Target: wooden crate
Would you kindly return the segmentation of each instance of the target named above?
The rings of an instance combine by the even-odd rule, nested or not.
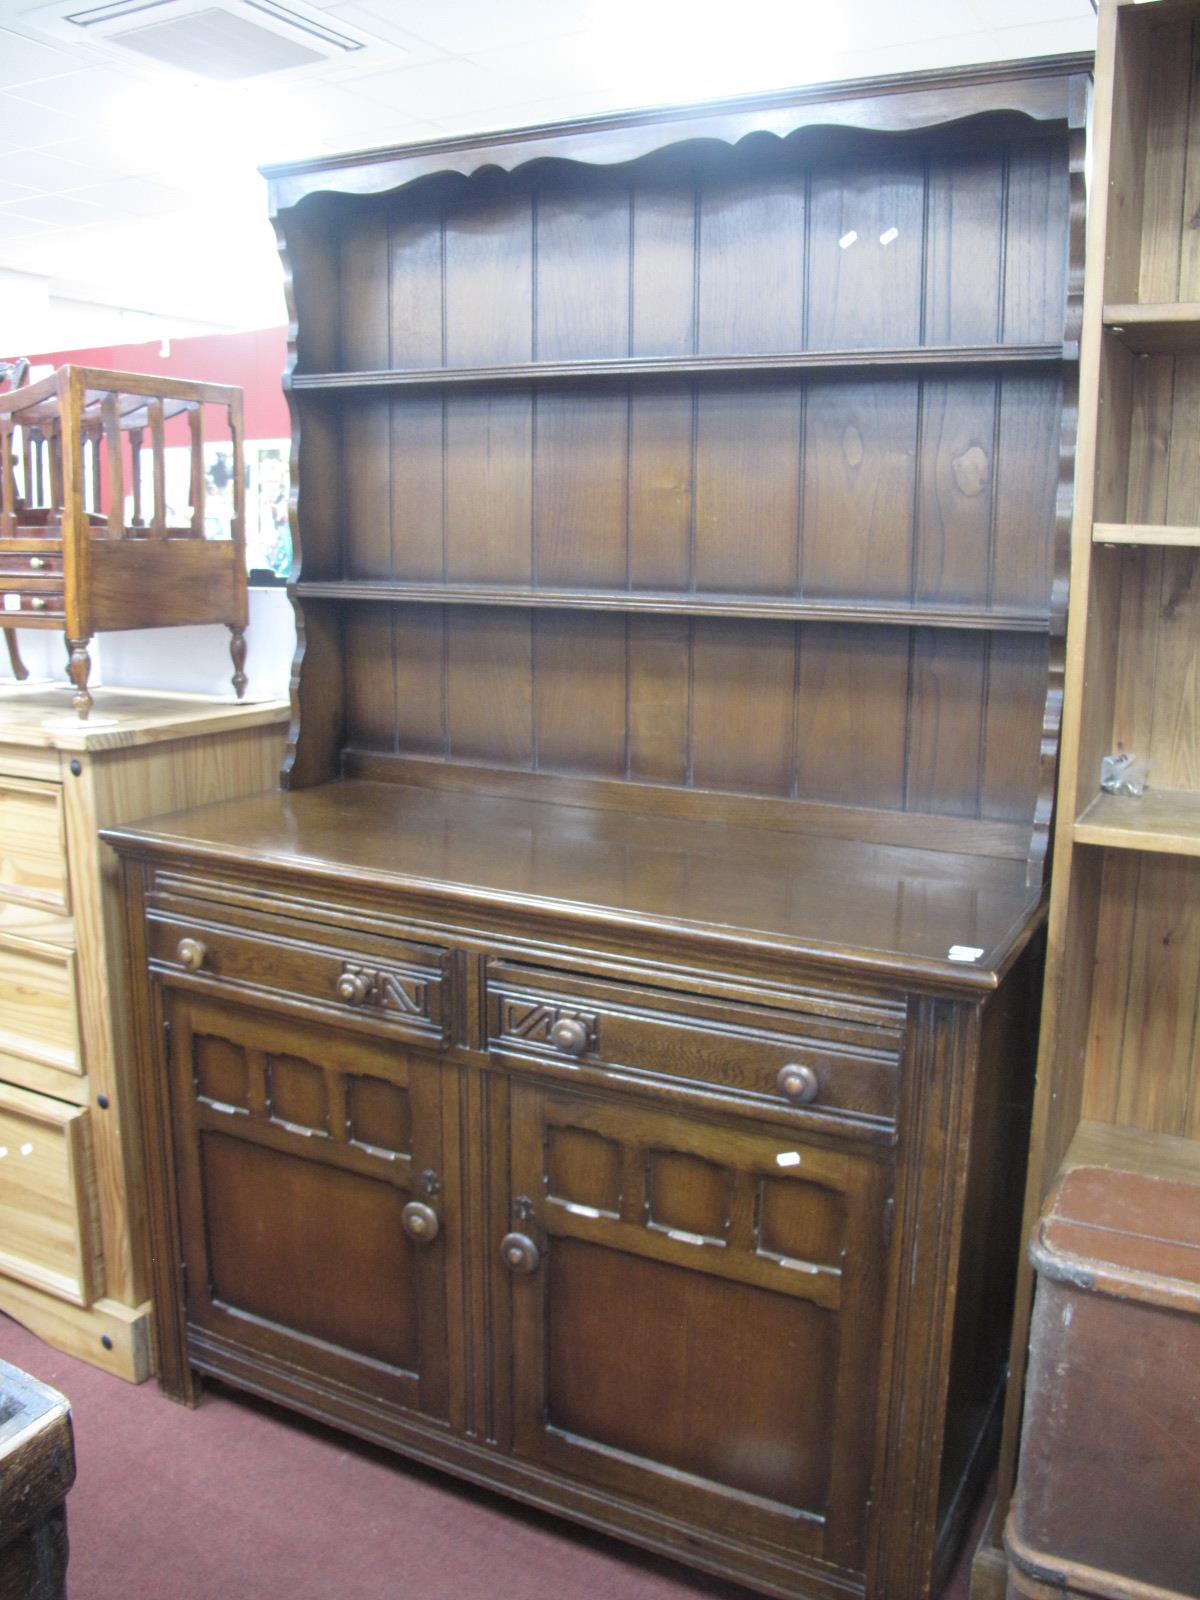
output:
[[[1096,1129],[1098,1137],[1077,1141],[1036,1233],[1031,1251],[1038,1276],[1032,1331],[1019,1482],[1006,1534],[1010,1596],[1041,1600],[1041,1596],[1200,1596],[1200,1520],[1197,1516],[1197,1463],[1200,1459],[1200,1161],[1190,1140],[1123,1137]]]

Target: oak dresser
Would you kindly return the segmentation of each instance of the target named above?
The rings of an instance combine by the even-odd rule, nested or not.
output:
[[[1037,1018],[1045,854],[1056,751],[1073,438],[1086,62],[1073,59],[859,84],[317,161],[270,172],[294,316],[287,384],[295,429],[296,711],[281,791],[106,831],[123,858],[135,983],[161,1384],[186,1401],[209,1374],[476,1481],[779,1596],[926,1597],[944,1574],[991,1465],[1002,1393]]]

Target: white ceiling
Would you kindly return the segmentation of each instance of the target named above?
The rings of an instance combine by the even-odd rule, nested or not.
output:
[[[153,315],[140,325],[160,332],[274,324],[283,320],[282,291],[257,163],[538,122],[648,104],[677,102],[825,80],[1092,49],[1096,22],[1090,0],[747,0],[733,7],[715,0],[402,0],[295,0],[295,6],[357,34],[366,47],[319,64],[233,82],[202,80],[106,43],[61,19],[99,0],[0,0],[0,351],[108,342],[82,336],[92,302]],[[241,0],[208,0],[236,10]]]

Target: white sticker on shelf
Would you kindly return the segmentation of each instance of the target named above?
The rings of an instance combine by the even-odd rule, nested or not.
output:
[[[783,1168],[791,1168],[801,1164],[801,1154],[796,1151],[787,1151],[776,1154],[776,1165]]]
[[[899,237],[899,229],[893,226],[881,233],[879,240],[880,244],[884,246],[889,245]]]
[[[849,230],[839,238],[838,243],[839,247],[844,250],[847,249],[857,241],[858,235],[855,230]]]
[[[983,947],[975,947],[955,944],[948,949],[948,959],[955,962],[972,963],[980,959],[985,953]]]
[[[19,611],[21,607],[21,595],[17,593],[5,593],[3,597],[3,609],[6,611]]]

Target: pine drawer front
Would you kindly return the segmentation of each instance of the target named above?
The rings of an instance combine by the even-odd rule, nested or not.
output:
[[[658,1097],[704,1099],[756,1117],[857,1132],[869,1138],[892,1138],[896,1113],[902,1014],[897,1007],[894,1022],[883,1013],[879,1024],[681,995],[536,971],[499,962],[490,969],[488,989],[489,1050],[509,1066],[534,1066],[557,1077],[642,1088]]]
[[[63,1103],[46,1096],[0,1082],[0,1272],[74,1303],[87,1306],[103,1293],[103,1275],[98,1249],[95,1188],[88,1109]]]
[[[60,786],[0,775],[0,898],[34,903],[65,914],[69,909],[68,877],[62,811],[62,795]]]
[[[84,1070],[78,1034],[73,951],[52,943],[0,936],[0,1074],[8,1056],[32,1061],[78,1077]]]
[[[436,1046],[444,1044],[450,1016],[445,997],[447,952],[437,948],[398,940],[351,938],[343,947],[341,930],[312,927],[285,928],[280,919],[269,919],[269,926],[227,926],[205,920],[191,921],[151,914],[147,922],[151,970],[202,989],[216,988],[296,1013],[318,1014]]]

